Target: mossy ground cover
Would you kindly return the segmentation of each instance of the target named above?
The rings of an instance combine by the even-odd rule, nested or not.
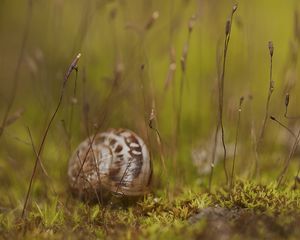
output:
[[[113,198],[105,205],[87,203],[74,199],[70,199],[66,202],[55,198],[43,203],[34,202],[26,219],[20,219],[20,209],[1,209],[1,236],[5,239],[15,238],[64,239],[87,239],[96,238],[119,239],[197,239],[201,237],[208,239],[217,239],[221,237],[225,239],[252,239],[256,238],[289,239],[298,239],[300,232],[297,226],[300,218],[300,191],[277,189],[274,184],[266,185],[238,181],[231,190],[220,189],[214,193],[208,193],[204,191],[185,190],[170,199],[166,194],[155,195],[151,194],[141,199],[131,202],[118,198]]]

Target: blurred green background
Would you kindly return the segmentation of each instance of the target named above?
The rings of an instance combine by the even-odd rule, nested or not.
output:
[[[31,130],[35,146],[39,146],[44,131],[57,103],[64,74],[73,58],[80,52],[81,56],[77,78],[74,73],[69,80],[62,107],[52,126],[43,151],[42,160],[51,180],[45,177],[40,171],[34,186],[35,197],[48,195],[47,183],[53,181],[57,191],[63,193],[67,187],[66,174],[68,158],[79,142],[95,130],[94,125],[99,124],[101,131],[111,127],[132,129],[144,138],[148,144],[154,161],[154,189],[163,188],[163,184],[173,178],[178,186],[191,185],[198,181],[197,169],[193,166],[192,149],[206,148],[207,153],[212,148],[211,141],[217,122],[218,106],[217,73],[219,66],[218,61],[222,56],[226,21],[230,16],[234,1],[208,0],[170,0],[166,1],[152,0],[106,0],[60,0],[44,1],[38,0],[24,1],[0,0],[0,112],[1,122],[11,97],[17,70],[17,91],[8,118],[17,120],[6,127],[0,139],[0,166],[1,196],[0,203],[14,205],[23,202],[34,161],[34,156],[27,128]],[[226,67],[224,105],[224,120],[226,144],[233,144],[235,137],[238,105],[240,96],[245,97],[242,113],[236,175],[246,177],[254,162],[253,135],[258,137],[262,124],[269,83],[269,58],[268,41],[272,40],[274,44],[273,79],[275,83],[275,89],[271,100],[270,113],[292,128],[297,121],[287,121],[283,118],[285,93],[291,93],[290,114],[297,115],[299,97],[298,62],[300,35],[299,1],[263,0],[242,0],[234,17]],[[260,161],[261,179],[275,180],[292,145],[290,138],[281,137],[287,132],[275,123],[268,121]],[[180,103],[179,96],[182,73],[180,63],[184,46],[188,40],[188,24],[193,16],[194,22],[189,44],[183,93],[180,132],[176,131],[177,114]],[[167,166],[167,175],[162,175],[160,147],[157,143],[155,132],[148,128],[148,122],[153,105],[156,113],[156,126],[161,134],[163,153]],[[224,183],[222,165],[217,165],[218,183]],[[297,169],[297,159],[293,159],[289,177],[292,179]],[[207,176],[201,176],[202,185],[207,183]],[[228,169],[232,160],[231,154],[228,158]],[[170,65],[174,68],[176,64],[173,78]],[[20,69],[15,69],[20,59]],[[74,96],[74,84],[76,80],[76,92]]]

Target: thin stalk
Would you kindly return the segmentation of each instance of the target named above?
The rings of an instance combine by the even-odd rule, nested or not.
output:
[[[285,129],[296,139],[296,136],[294,132],[289,128],[278,120],[273,116],[270,116],[270,119],[274,121],[279,124],[279,125]]]
[[[296,138],[292,148],[287,159],[286,159],[284,168],[283,169],[277,179],[277,186],[279,187],[281,184],[286,173],[291,160],[294,154],[297,149],[300,139],[300,130],[299,130]]]
[[[167,169],[165,163],[164,152],[163,154],[162,140],[161,135],[157,127],[155,126],[157,123],[155,111],[155,107],[153,103],[152,109],[149,120],[149,125],[150,129],[154,130],[156,134],[156,138],[159,150],[160,157],[164,171],[165,172],[167,173]]]
[[[44,174],[50,181],[50,186],[53,193],[57,196],[58,196],[58,195],[54,187],[53,186],[52,182],[53,182],[46,170],[42,163],[41,159],[40,158],[39,156],[39,163],[42,170]],[[28,126],[27,129],[29,136],[32,148],[34,153],[36,157],[38,157],[38,153],[37,152],[34,144],[32,135],[30,130]]]
[[[82,54],[78,54],[69,67],[64,77],[64,78],[59,99],[56,107],[52,115],[44,133],[43,136],[39,149],[38,149],[36,158],[31,177],[24,204],[21,217],[24,218],[24,216],[26,209],[28,201],[32,186],[37,167],[46,139],[51,126],[60,107],[62,102],[65,89],[68,80],[73,70],[77,71],[77,64],[81,55]]]
[[[193,29],[195,18],[196,17],[191,17],[190,21],[189,19],[188,31],[188,35],[187,40],[184,46],[181,59],[181,68],[182,72],[181,76],[179,94],[179,104],[177,114],[176,128],[175,137],[175,145],[177,149],[178,147],[179,142],[178,141],[180,137],[180,128],[181,122],[182,108],[183,94],[184,88],[184,84],[186,81],[186,70],[187,60],[190,42],[191,34]]]
[[[242,109],[242,105],[244,98],[242,97],[241,96],[240,100],[238,112],[238,116],[236,132],[235,142],[234,151],[233,161],[231,173],[231,178],[230,189],[232,189],[234,178],[234,174],[236,158],[237,145],[238,141],[239,134],[240,122]]]
[[[82,111],[84,126],[86,133],[87,136],[90,136],[89,125],[89,104],[87,99],[87,95],[86,78],[86,70],[87,69],[83,68],[82,79],[82,101],[83,105],[82,107]]]
[[[212,182],[214,166],[217,146],[216,147],[217,144],[219,129],[221,129],[221,137],[224,154],[223,157],[223,166],[226,179],[226,185],[228,185],[229,181],[228,174],[226,166],[227,152],[225,141],[225,134],[223,122],[223,115],[224,93],[224,84],[226,68],[226,61],[229,44],[230,41],[231,31],[233,16],[237,9],[237,4],[235,4],[232,9],[230,20],[226,21],[224,46],[223,57],[222,69],[221,76],[218,76],[218,80],[219,100],[219,107],[218,124],[215,133],[215,144],[213,148],[212,160],[211,165],[211,172],[209,180],[209,191],[211,190],[211,186]]]
[[[210,193],[211,190],[212,181],[213,177],[215,164],[216,151],[218,144],[218,134],[220,126],[218,123],[215,131],[214,139],[214,143],[212,151],[212,156],[211,169],[209,177],[209,185],[208,187]]]
[[[258,167],[259,155],[262,144],[262,143],[264,136],[268,118],[269,118],[269,109],[271,97],[274,90],[274,82],[272,78],[273,62],[273,57],[274,49],[272,41],[269,41],[268,45],[270,57],[270,61],[269,80],[269,84],[268,95],[265,108],[265,114],[261,131],[257,143],[255,147],[255,151],[257,154],[257,158],[256,165],[254,171],[255,171],[254,174],[256,177],[259,171]]]
[[[34,153],[37,158],[38,154],[37,152],[34,144],[32,135],[30,130],[28,126],[27,129],[29,136],[32,148]],[[43,165],[41,160],[39,156],[38,160],[41,168],[44,174],[48,177],[49,177],[49,176],[44,166]]]
[[[76,94],[77,90],[77,72],[76,70],[76,75],[74,83],[73,95],[71,101],[71,107],[70,111],[69,124],[68,134],[69,140],[68,138],[69,142],[69,147],[71,147],[72,133],[73,113],[74,115],[74,106],[77,102]]]
[[[265,115],[264,119],[263,124],[258,142],[258,146],[260,146],[262,141],[263,140],[266,127],[267,121],[269,117],[269,109],[271,97],[274,89],[274,82],[272,78],[273,60],[273,53],[274,49],[273,44],[270,40],[269,44],[270,60],[270,65],[269,82],[269,87],[267,100],[265,108]]]

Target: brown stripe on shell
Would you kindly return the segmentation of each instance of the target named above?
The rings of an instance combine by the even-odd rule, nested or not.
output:
[[[112,138],[109,140],[109,144],[113,146],[114,146],[117,141],[118,140]]]
[[[96,136],[93,143],[96,145],[103,143],[104,143],[105,139],[105,137],[103,136],[99,135],[97,136]]]
[[[123,147],[121,145],[117,145],[116,149],[115,150],[116,153],[118,153],[122,151]]]
[[[137,178],[141,172],[143,164],[143,161],[142,148],[139,143],[138,139],[136,138],[134,134],[131,133],[130,136],[126,137],[125,138],[125,142],[129,149],[129,151],[128,151],[130,155],[133,159],[132,159],[135,167],[131,169],[130,173],[131,172],[135,178]],[[134,143],[135,147],[131,146],[134,145],[131,143]],[[137,153],[139,154],[136,154]]]
[[[117,177],[119,172],[120,172],[121,166],[120,164],[116,164],[116,162],[114,162],[113,167],[112,165],[109,169],[109,178],[114,181],[115,181],[116,177],[117,179],[118,181],[119,179],[119,177]]]
[[[115,161],[113,165],[115,166],[113,167],[111,166],[109,170],[109,176],[108,174],[109,179],[113,182],[111,184],[115,185],[119,184],[118,183],[121,179],[120,174],[119,174],[122,167],[122,161],[118,160],[116,161]]]

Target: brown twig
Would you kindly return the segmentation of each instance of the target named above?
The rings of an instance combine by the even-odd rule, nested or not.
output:
[[[60,95],[57,106],[56,107],[52,115],[44,133],[43,136],[39,149],[38,149],[36,158],[28,189],[23,208],[21,217],[24,218],[24,216],[26,209],[29,197],[33,182],[37,167],[43,147],[45,143],[48,133],[58,111],[60,107],[62,102],[65,89],[67,82],[73,70],[77,71],[77,64],[81,55],[80,53],[79,53],[72,62],[69,67],[64,77]]]

